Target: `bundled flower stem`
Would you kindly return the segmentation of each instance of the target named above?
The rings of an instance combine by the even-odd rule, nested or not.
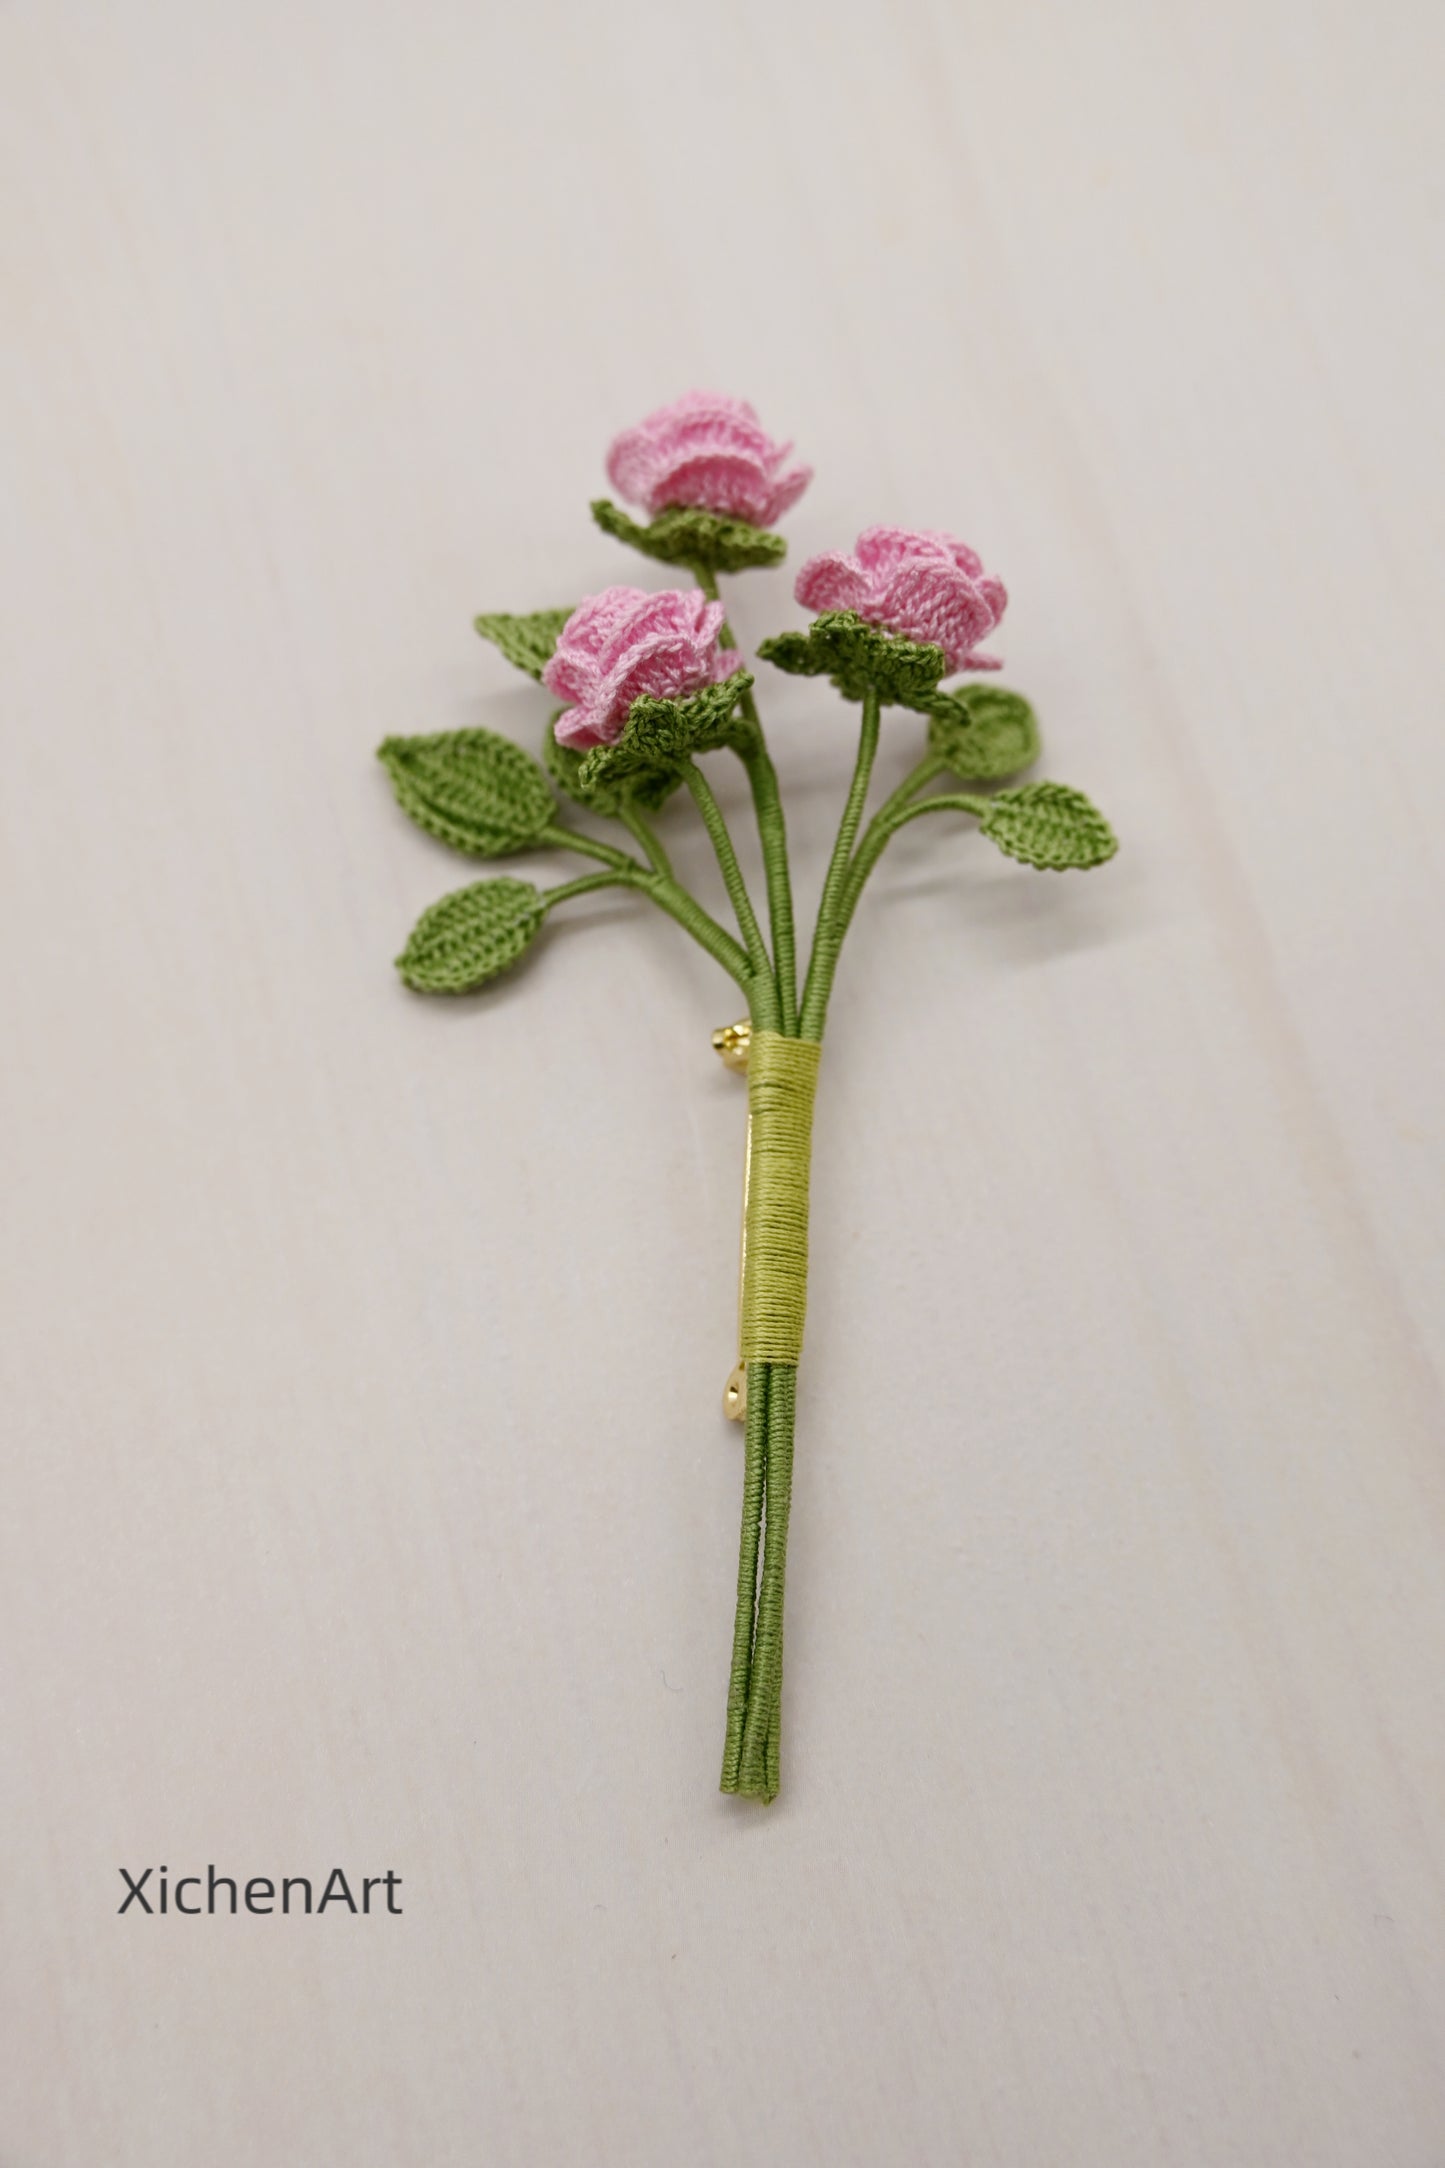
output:
[[[1117,849],[1109,826],[1081,793],[1054,782],[926,793],[939,777],[990,787],[1030,766],[1040,749],[1034,712],[1020,695],[996,686],[943,687],[945,677],[999,667],[978,645],[998,627],[1008,596],[971,548],[946,533],[877,527],[863,531],[852,553],[828,552],[802,567],[794,592],[815,614],[810,626],[762,641],[758,655],[783,672],[824,677],[860,712],[858,748],[801,984],[783,803],[754,693],[723,612],[717,575],[779,564],[786,544],[770,527],[810,480],[741,401],[693,392],[617,438],[607,460],[613,486],[649,516],[643,525],[605,498],[592,506],[598,526],[648,558],[688,570],[691,589],[608,588],[569,609],[478,618],[481,633],[563,702],[544,733],[541,763],[485,729],[389,740],[379,749],[402,809],[443,843],[478,858],[563,848],[599,868],[543,892],[518,878],[492,878],[452,892],[422,915],[397,963],[405,982],[421,991],[467,993],[516,964],[559,904],[605,887],[634,889],[670,916],[737,982],[747,1000],[748,1028],[719,1034],[736,1066],[746,1043],[749,1125],[738,1369],[729,1385],[728,1412],[745,1415],[742,1523],[721,1789],[770,1801],[779,1792],[784,1600],[798,1373],[806,1303],[809,1172],[814,1091],[838,956],[865,883],[893,834],[926,813],[965,813],[1007,855],[1039,869],[1098,866]],[[653,821],[680,787],[690,796],[712,844],[736,926],[734,935],[677,880]],[[698,759],[721,749],[737,754],[747,771],[765,868],[768,930],[765,937],[723,814]],[[926,748],[903,781],[865,823],[885,710],[926,718]],[[583,811],[619,825],[633,849],[558,820],[557,790]]]

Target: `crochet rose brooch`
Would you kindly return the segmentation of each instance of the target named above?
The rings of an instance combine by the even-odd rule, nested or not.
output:
[[[606,464],[615,491],[645,514],[644,524],[605,498],[591,505],[598,526],[646,558],[686,572],[685,588],[609,587],[572,607],[478,618],[477,630],[554,696],[539,760],[484,728],[387,740],[379,750],[402,810],[443,843],[480,860],[552,848],[581,855],[594,869],[545,891],[520,878],[490,878],[456,889],[422,914],[397,964],[408,987],[465,995],[517,964],[558,906],[596,889],[627,888],[669,914],[742,989],[748,1016],[713,1036],[723,1060],[748,1074],[748,1109],[738,1361],[723,1396],[726,1413],[745,1422],[742,1526],[721,1788],[768,1801],[778,1793],[784,1594],[797,1378],[805,1315],[811,1116],[829,999],[843,941],[869,876],[893,835],[916,818],[964,816],[1009,857],[1042,871],[1100,866],[1117,850],[1109,825],[1081,793],[1055,781],[1000,784],[1029,767],[1040,750],[1035,714],[1023,696],[995,685],[945,681],[1000,666],[987,648],[1006,610],[1006,589],[968,545],[945,533],[878,526],[803,565],[794,588],[812,623],[762,641],[758,657],[777,671],[825,678],[859,714],[858,751],[823,887],[806,968],[799,974],[783,804],[758,709],[755,679],[737,650],[719,598],[719,575],[778,565],[786,545],[773,528],[811,479],[741,400],[693,392],[616,438]],[[731,931],[676,878],[657,822],[679,787],[691,798],[711,841],[735,921]],[[743,762],[755,810],[766,880],[766,935],[702,760],[721,751]],[[864,822],[883,711],[899,710],[922,744],[916,764]],[[561,817],[557,794],[595,821],[617,824],[618,841]]]

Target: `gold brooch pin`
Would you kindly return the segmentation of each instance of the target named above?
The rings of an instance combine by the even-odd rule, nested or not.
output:
[[[727,1069],[746,1075],[751,1039],[751,1023],[745,1018],[712,1033],[712,1046]],[[723,1409],[728,1420],[741,1423],[746,1419],[747,1403],[746,1365],[740,1356],[729,1375],[724,1388]],[[741,1327],[742,1295],[746,1266],[746,1231],[751,1152],[752,1117],[749,1111],[745,1150],[739,1271],[739,1322]]]

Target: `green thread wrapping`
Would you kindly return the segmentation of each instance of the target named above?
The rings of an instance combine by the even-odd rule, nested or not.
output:
[[[793,1366],[757,1364],[749,1372],[744,1498],[737,1609],[720,1789],[729,1793],[771,1802],[780,1788],[780,1737],[786,1556],[791,1497],[797,1373]]]
[[[748,1079],[751,1132],[740,1350],[744,1362],[796,1365],[802,1348],[807,1288],[809,1180],[813,1107],[821,1046],[818,1042],[755,1031],[749,1048]]]
[[[767,1365],[756,1365],[748,1378],[742,1514],[733,1645],[729,1679],[725,1740],[720,1788],[730,1794],[742,1790],[741,1761],[752,1679],[768,1448],[770,1386],[773,1373]],[[760,1786],[756,1795],[766,1796]]]
[[[753,798],[766,877],[781,1028],[785,1034],[796,1035],[798,1024],[796,938],[785,820],[777,776],[767,747],[750,682],[738,705],[749,730],[735,747],[745,766]],[[709,563],[700,562],[691,567],[698,585],[714,603],[721,600],[716,574]],[[737,643],[726,618],[719,630],[719,646],[734,651]]]
[[[766,1444],[765,1501],[766,1521],[748,1696],[737,1775],[737,1792],[771,1802],[780,1789],[780,1742],[786,1564],[791,1499],[797,1372],[792,1366],[774,1365],[767,1370],[769,1385]]]
[[[846,900],[852,851],[866,802],[880,731],[880,695],[871,687],[864,692],[858,753],[854,773],[824,886],[800,1014],[801,1035],[820,1040],[846,923]]]
[[[760,986],[766,989],[772,986],[771,964],[727,825],[708,782],[694,762],[687,762],[683,777],[694,799],[713,847],[743,938],[752,970]],[[777,1022],[776,1016],[769,1016],[768,1022]],[[772,999],[776,1007],[776,994],[774,988]]]

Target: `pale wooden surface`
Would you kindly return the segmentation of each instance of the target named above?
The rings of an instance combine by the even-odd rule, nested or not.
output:
[[[4,703],[5,1504],[3,1522],[4,2168],[400,2168],[764,2162],[869,2168],[1437,2168],[1445,2157],[1445,1433],[1442,1417],[1442,819],[1440,15],[1427,5],[1090,3],[529,7],[374,0],[13,0],[0,11],[0,673]],[[411,916],[465,871],[395,814],[370,751],[382,733],[484,721],[529,736],[541,705],[468,630],[475,608],[537,606],[635,572],[585,520],[609,432],[694,381],[747,391],[819,468],[790,529],[795,560],[879,517],[960,527],[1009,578],[1008,678],[1036,696],[1056,773],[1091,790],[1126,839],[1107,874],[1045,882],[942,830],[912,831],[883,867],[844,964],[819,1115],[814,1279],[791,1569],[785,1799],[766,1815],[716,1796],[740,1462],[715,1412],[730,1336],[742,1100],[706,1046],[733,992],[665,922],[604,900],[484,1006],[411,1001],[388,970]],[[256,1874],[400,1871],[402,1920],[118,1920],[119,1863]],[[850,756],[826,694],[781,684],[770,699],[805,891],[813,895]],[[797,620],[783,577],[735,591],[745,636]]]

